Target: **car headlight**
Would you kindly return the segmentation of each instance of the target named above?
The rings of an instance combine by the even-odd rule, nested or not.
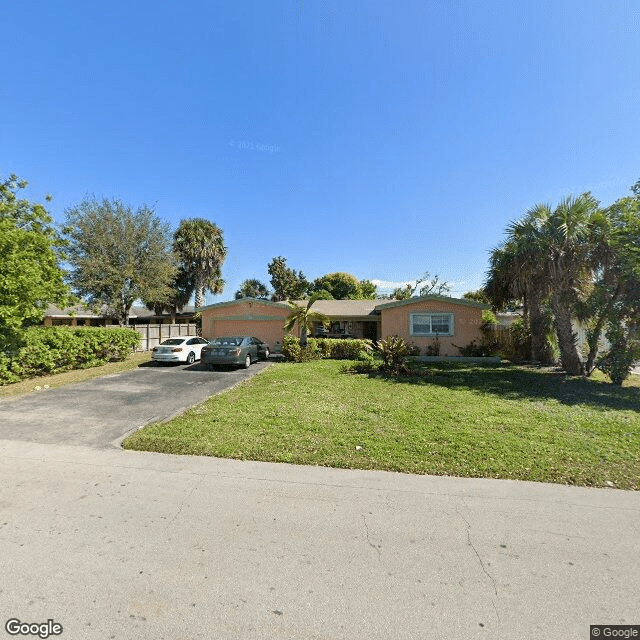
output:
[[[239,356],[241,352],[241,350],[240,348],[237,348],[229,350],[229,355],[234,356]]]

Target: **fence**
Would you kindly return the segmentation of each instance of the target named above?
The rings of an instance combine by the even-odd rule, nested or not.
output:
[[[194,323],[187,324],[148,324],[132,326],[141,334],[141,342],[139,350],[147,351],[156,346],[163,340],[173,337],[182,336],[197,336],[197,325]]]

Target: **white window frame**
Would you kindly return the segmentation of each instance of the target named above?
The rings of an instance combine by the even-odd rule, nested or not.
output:
[[[429,311],[427,312],[416,312],[410,314],[410,335],[418,337],[452,336],[455,334],[454,323],[454,314],[450,312],[435,312]],[[449,332],[445,333],[441,332],[417,333],[414,330],[414,319],[419,316],[420,317],[429,316],[429,327],[432,323],[431,316],[449,316]]]

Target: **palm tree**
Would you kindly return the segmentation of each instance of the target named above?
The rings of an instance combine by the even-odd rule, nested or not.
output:
[[[312,327],[312,322],[319,322],[328,327],[330,321],[329,317],[321,313],[311,311],[311,307],[317,299],[314,295],[305,306],[288,301],[288,303],[292,310],[285,322],[284,328],[287,332],[292,330],[296,323],[299,325],[301,331],[300,336],[300,344],[303,348],[307,346],[307,337],[308,333]]]
[[[548,285],[533,254],[529,251],[518,234],[513,233],[503,245],[492,250],[490,257],[490,268],[483,288],[495,309],[500,309],[513,299],[523,299],[524,303],[525,318],[528,322],[531,333],[531,360],[549,365],[555,363],[553,352],[548,337],[551,330],[551,320],[546,303],[549,294]]]
[[[589,193],[585,193],[575,198],[568,197],[551,213],[548,209],[540,211],[538,219],[543,231],[541,235],[540,252],[551,289],[551,303],[563,368],[570,375],[585,375],[584,365],[577,351],[576,336],[573,330],[572,321],[576,304],[592,281],[597,260],[594,255],[594,247],[592,232],[594,216],[599,212],[599,202]]]
[[[511,224],[508,228],[508,241],[502,246],[511,261],[506,268],[511,275],[502,275],[517,288],[520,284],[526,295],[530,313],[548,296],[553,314],[553,321],[561,356],[562,366],[569,375],[584,375],[584,366],[577,351],[576,338],[572,325],[575,306],[592,280],[594,269],[597,262],[592,234],[593,222],[598,211],[598,202],[588,192],[575,198],[569,196],[553,210],[547,205],[540,204],[533,207],[524,218]],[[532,335],[540,339],[544,333],[532,314],[531,321]]]
[[[214,294],[222,293],[225,283],[221,276],[221,267],[227,255],[227,249],[224,244],[222,231],[216,224],[208,220],[200,218],[182,220],[174,234],[174,249],[178,255],[185,271],[192,280],[195,292],[195,305],[197,309],[203,306],[205,289]]]

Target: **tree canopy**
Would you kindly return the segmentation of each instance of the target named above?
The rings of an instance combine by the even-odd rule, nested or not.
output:
[[[449,283],[442,280],[438,274],[432,275],[427,271],[420,277],[416,279],[415,284],[408,283],[403,287],[399,287],[394,290],[391,295],[391,299],[402,300],[410,298],[417,292],[419,296],[424,296],[433,294],[438,295],[445,295],[451,291],[451,287]]]
[[[89,303],[105,305],[117,318],[121,325],[127,325],[130,308],[136,299],[168,302],[173,294],[170,285],[177,272],[175,260],[171,250],[171,236],[169,227],[160,221],[152,209],[144,205],[135,210],[117,199],[104,199],[86,198],[79,204],[66,210],[66,236],[68,240],[68,260],[72,268],[70,279],[71,285],[78,294],[85,297]]]
[[[295,300],[305,299],[308,295],[310,287],[310,283],[304,275],[302,271],[296,271],[288,266],[286,258],[279,256],[273,258],[268,265],[268,272],[271,277],[271,285],[273,289],[272,300],[276,301]]]
[[[268,288],[263,283],[256,279],[245,279],[241,284],[240,288],[235,293],[235,299],[247,298],[247,297],[267,300],[270,294]]]
[[[371,281],[367,280],[360,281],[359,279],[351,274],[343,272],[332,272],[324,275],[314,280],[312,287],[312,291],[318,293],[324,291],[328,293],[333,299],[375,299],[377,290],[375,285]]]
[[[18,197],[18,191],[27,187],[27,182],[13,174],[7,179],[0,181],[0,341],[5,346],[17,339],[19,331],[27,326],[40,322],[44,316],[48,304],[53,303],[63,307],[74,301],[69,288],[64,281],[64,273],[59,264],[63,241],[53,225],[53,219],[42,205]]]

